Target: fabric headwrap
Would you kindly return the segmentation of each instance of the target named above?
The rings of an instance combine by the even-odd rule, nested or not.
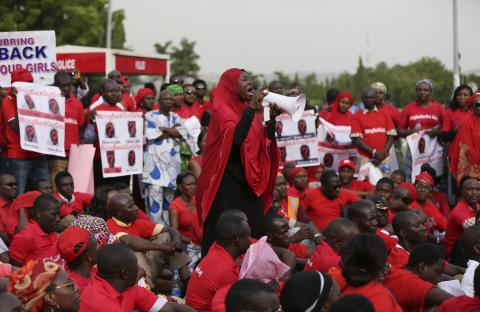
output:
[[[171,84],[173,85],[169,85],[166,89],[167,91],[171,92],[174,96],[181,93],[184,93],[184,91],[182,87],[176,84]]]
[[[376,90],[381,90],[384,92],[382,93],[387,93],[387,88],[385,84],[381,82],[375,82],[371,84],[371,88],[372,88]]]
[[[433,85],[431,81],[427,79],[422,79],[424,80],[419,80],[416,84],[416,89],[419,85],[424,84],[425,84],[429,86],[431,92],[432,90],[433,92]]]

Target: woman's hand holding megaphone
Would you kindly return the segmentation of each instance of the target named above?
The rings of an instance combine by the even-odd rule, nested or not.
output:
[[[250,107],[257,111],[263,109],[262,103],[263,99],[266,95],[266,93],[262,90],[255,90],[254,93],[254,95],[249,105]]]

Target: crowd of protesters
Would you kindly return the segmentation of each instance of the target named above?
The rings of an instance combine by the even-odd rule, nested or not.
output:
[[[270,120],[264,121],[262,101],[266,90],[289,96],[303,94],[302,86],[296,83],[287,91],[280,82],[274,81],[264,88],[254,85],[246,72],[240,69],[228,69],[210,91],[205,81],[198,79],[189,84],[179,75],[173,75],[158,89],[150,82],[132,94],[128,78],[114,69],[98,88],[83,82],[78,72],[56,72],[54,82],[65,98],[65,157],[43,155],[21,149],[15,87],[1,89],[0,149],[0,311],[287,311],[480,311],[480,226],[477,222],[480,209],[480,122],[480,95],[464,84],[454,90],[451,102],[446,106],[435,101],[432,82],[425,79],[412,84],[418,97],[401,109],[386,102],[387,86],[379,81],[365,87],[358,105],[349,91],[328,90],[326,108],[306,106],[315,111],[317,118],[338,126],[350,127],[352,144],[358,149],[359,159],[341,159],[335,171],[324,166],[298,167],[292,162],[281,167],[275,129],[275,119],[281,112],[276,103],[270,103]],[[141,175],[103,178],[95,119],[98,111],[140,111],[144,117],[144,167]],[[421,172],[412,179],[412,153],[407,149],[400,150],[404,138],[420,131],[437,138],[445,148],[445,174],[440,175],[428,164],[422,165]],[[71,146],[89,143],[98,148],[92,165],[95,185],[94,195],[75,191],[75,179],[67,170]],[[403,157],[400,170],[387,171],[374,183],[358,174],[358,166],[367,164],[379,168],[391,164],[392,151]],[[11,82],[34,82],[32,74],[23,68],[11,72]],[[199,134],[193,138],[188,128],[192,117],[201,126]]]

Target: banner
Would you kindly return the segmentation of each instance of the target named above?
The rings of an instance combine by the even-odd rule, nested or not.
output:
[[[27,150],[50,155],[65,156],[64,146],[65,132],[65,98],[61,96],[59,88],[55,87],[23,82],[17,82],[12,85],[18,90],[17,99],[17,109],[19,124],[21,149]]]
[[[358,159],[359,155],[356,147],[353,146],[350,137],[351,127],[347,126],[336,126],[328,122],[322,118],[318,118],[320,122],[317,131],[317,137],[318,151],[320,162],[327,169],[337,170],[339,161],[345,159],[349,159],[356,164],[356,170],[358,173],[359,165]]]
[[[412,181],[415,181],[415,177],[420,173],[422,164],[428,163],[431,167],[435,169],[437,176],[443,175],[443,146],[438,143],[437,138],[430,138],[424,131],[420,131],[422,132],[412,134],[406,138],[407,143],[412,157],[412,175],[411,177]]]
[[[103,177],[105,178],[122,176],[142,173],[143,167],[143,120],[142,113],[138,112],[117,112],[99,111],[96,116],[96,120],[100,149]]]
[[[288,114],[281,114],[276,119],[276,131],[277,141],[280,153],[280,167],[286,162],[295,162],[296,167],[301,167],[317,165],[319,164],[318,150],[316,147],[315,116],[313,111],[306,111],[298,122],[294,122]]]
[[[25,68],[32,73],[35,83],[45,85],[53,84],[53,78],[56,71],[56,42],[55,31],[24,31],[20,32],[0,32],[0,86],[8,88],[11,84],[11,72],[18,68]]]

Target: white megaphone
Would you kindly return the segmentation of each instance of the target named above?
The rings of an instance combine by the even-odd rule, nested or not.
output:
[[[287,112],[291,117],[294,122],[298,121],[302,116],[305,108],[306,102],[306,98],[304,94],[302,94],[296,97],[290,97],[266,91],[267,95],[263,98],[262,105],[264,108],[264,122],[270,120],[270,110],[269,103],[273,103],[277,104],[279,108]]]

